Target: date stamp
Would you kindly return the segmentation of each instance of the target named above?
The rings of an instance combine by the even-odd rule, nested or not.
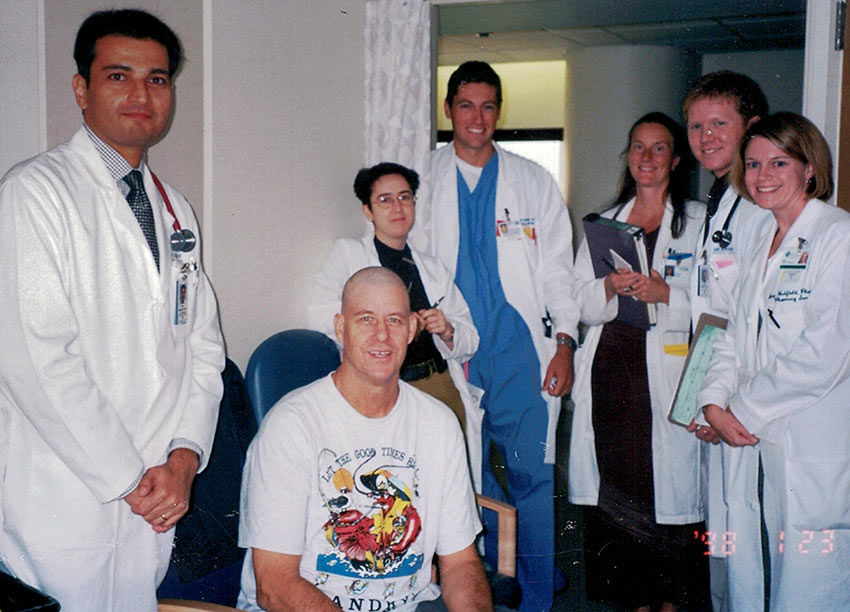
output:
[[[802,536],[796,544],[789,548],[786,544],[786,539],[784,530],[779,532],[775,545],[779,554],[785,554],[791,552],[804,555],[815,554],[829,554],[834,552],[835,540],[835,530],[802,530]],[[709,556],[731,556],[735,553],[739,535],[733,531],[726,531],[722,533],[707,531],[694,531],[693,533],[694,538],[702,542],[706,548],[704,555]]]

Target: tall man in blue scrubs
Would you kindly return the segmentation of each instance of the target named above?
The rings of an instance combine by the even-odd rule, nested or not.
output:
[[[573,257],[571,228],[565,204],[551,175],[538,165],[501,149],[492,141],[502,102],[500,78],[487,63],[466,61],[450,77],[444,109],[453,126],[453,142],[432,154],[431,172],[432,188],[431,201],[421,206],[410,240],[442,261],[454,274],[480,335],[479,349],[468,365],[469,382],[483,389],[482,466],[483,493],[514,503],[518,511],[518,577],[523,590],[522,611],[548,611],[552,606],[554,563],[554,435],[562,397],[570,391],[574,380],[573,357],[579,312],[573,297]],[[492,473],[489,458],[491,444],[498,449],[506,464],[507,496]],[[488,561],[495,567],[496,525],[490,525],[484,540]]]

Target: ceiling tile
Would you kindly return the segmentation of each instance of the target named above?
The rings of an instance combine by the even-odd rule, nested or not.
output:
[[[623,44],[629,43],[612,33],[599,28],[571,28],[569,29],[553,29],[549,31],[568,40],[572,41],[581,46],[593,46]]]
[[[775,49],[802,49],[805,41],[805,0],[619,0],[615,3],[596,0],[515,0],[503,2],[484,2],[471,5],[460,4],[439,8],[441,32],[456,32],[441,35],[439,63],[445,63],[447,55],[468,57],[471,52],[481,59],[492,57],[496,61],[517,61],[531,57],[559,59],[570,51],[586,46],[626,44],[667,45],[702,53],[730,52],[762,48]],[[478,38],[473,31],[491,32],[487,38]]]

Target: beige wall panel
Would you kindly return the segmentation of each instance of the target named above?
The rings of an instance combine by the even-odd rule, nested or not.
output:
[[[256,0],[249,2],[213,2],[212,7],[212,110],[213,272],[229,354],[243,369],[252,350],[266,337],[280,330],[306,325],[308,292],[335,238],[361,233],[364,225],[350,185],[364,158],[364,35],[365,3],[360,0],[324,2],[308,0]]]

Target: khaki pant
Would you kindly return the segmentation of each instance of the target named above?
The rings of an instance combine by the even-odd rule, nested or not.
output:
[[[466,440],[465,425],[465,413],[463,404],[459,393],[453,382],[448,370],[441,373],[436,373],[422,379],[408,383],[446,404],[456,415],[460,423],[461,429]]]

